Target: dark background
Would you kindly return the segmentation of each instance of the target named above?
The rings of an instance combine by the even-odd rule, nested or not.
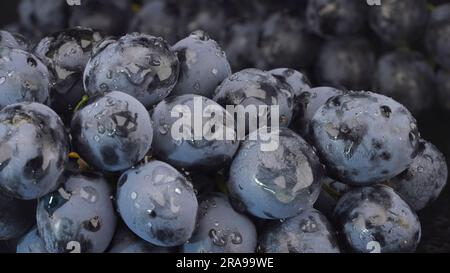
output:
[[[2,26],[12,22],[16,21],[18,17],[16,9],[17,6],[19,1],[2,1],[1,5],[0,14],[0,26]]]
[[[450,252],[450,187],[447,185],[440,197],[429,207],[418,213],[422,226],[422,240],[417,252]],[[435,144],[446,156],[448,164],[450,157],[450,130],[448,124],[450,117],[450,113],[445,112],[436,106],[417,117],[421,134],[423,138]],[[10,23],[14,22],[19,18],[16,10],[19,0],[8,1],[2,0],[0,6],[0,28]],[[450,0],[436,0],[435,3],[446,3]]]

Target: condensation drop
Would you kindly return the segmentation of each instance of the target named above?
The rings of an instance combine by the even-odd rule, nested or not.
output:
[[[136,192],[132,192],[131,195],[131,199],[134,200],[137,198],[137,193]]]
[[[233,232],[230,236],[231,242],[236,245],[242,244],[243,238],[242,240],[242,236],[241,234],[237,232]]]
[[[218,231],[214,229],[211,229],[209,232],[209,236],[214,244],[217,246],[225,246],[226,244],[226,240],[221,236],[220,235]]]

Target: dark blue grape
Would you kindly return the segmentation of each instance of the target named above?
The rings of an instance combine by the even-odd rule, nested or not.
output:
[[[136,164],[144,158],[151,146],[153,135],[153,131],[150,116],[143,105],[134,98],[127,94],[121,92],[113,91],[98,98],[75,114],[71,125],[73,141],[74,146],[83,159],[93,166],[102,171],[113,172],[125,170]]]
[[[170,50],[168,45],[163,39],[143,34],[134,33],[124,36],[117,40],[111,38],[104,41],[94,48],[93,54],[86,67],[84,74],[84,85],[86,90],[89,95],[95,95],[118,90],[128,93],[136,98],[147,107],[154,105],[169,95],[176,83],[179,71],[179,63],[175,53]]]
[[[303,68],[307,68],[313,61],[317,51],[318,45],[317,39],[312,35],[307,32],[304,22],[299,18],[281,13],[274,13],[262,24],[262,32],[259,44],[260,43],[261,57],[265,59],[269,68],[288,66],[286,67]]]
[[[37,45],[34,50],[35,54],[44,62],[55,77],[55,82],[53,86],[53,91],[51,95],[51,105],[53,109],[65,119],[65,121],[70,121],[74,109],[81,99],[84,94],[83,83],[82,78],[85,66],[90,57],[92,49],[102,38],[101,33],[85,28],[77,27],[55,33],[49,36],[44,37]]]
[[[401,1],[395,0],[383,0],[381,5],[375,6],[371,6],[369,9],[369,24],[372,29],[378,36],[381,40],[390,45],[403,45],[417,41],[423,36],[429,17],[429,13],[427,7],[427,2],[424,0],[405,0]]]
[[[168,1],[155,0],[157,1],[147,1],[137,14],[132,17],[129,28],[129,32],[138,32],[164,38],[171,44],[175,43],[177,41],[180,27],[179,23],[180,19],[177,13],[171,9]]]
[[[18,243],[16,249],[16,253],[47,253],[47,251],[45,247],[45,243],[44,241],[39,234],[37,227],[32,228],[27,234],[22,237]]]
[[[270,74],[276,78],[281,82],[286,84],[290,86],[295,101],[302,93],[311,89],[311,84],[306,76],[300,72],[296,70],[288,68],[278,68],[269,71]]]
[[[110,35],[122,35],[127,30],[128,22],[131,16],[131,5],[130,1],[116,0],[80,0],[81,5],[71,7],[68,23],[70,27],[75,27],[80,26],[102,31]]]
[[[233,156],[238,148],[239,144],[236,140],[234,124],[227,124],[226,119],[232,119],[231,115],[219,105],[211,100],[201,96],[188,94],[180,96],[167,98],[157,105],[153,112],[152,117],[155,126],[153,143],[152,147],[156,156],[176,167],[192,170],[215,171],[231,162]],[[194,136],[195,121],[200,118],[195,116],[196,112],[200,110],[194,108],[196,99],[201,102],[204,110],[209,106],[214,107],[220,110],[221,117],[204,116],[200,117],[203,134],[202,138],[198,140],[189,137],[189,135]],[[187,107],[191,113],[189,120],[192,124],[186,124],[182,127],[186,134],[186,138],[180,139],[175,138],[172,134],[172,130],[177,130],[175,126],[180,124],[180,117],[175,117],[170,113],[178,106]],[[217,139],[212,138],[213,134],[223,132],[223,137],[230,136],[226,140],[221,138]]]
[[[136,234],[143,239],[155,245],[168,247],[182,245],[191,237],[194,230],[197,216],[198,203],[192,186],[183,175],[166,163],[159,161],[152,161],[146,164],[130,170],[126,172],[120,177],[117,192],[117,203],[118,209],[122,218],[129,228]]]
[[[419,152],[409,167],[399,175],[390,180],[389,185],[416,211],[423,209],[438,197],[447,183],[448,171],[444,155],[432,144],[422,140],[419,144]]]
[[[218,41],[224,40],[227,34],[226,29],[224,26],[224,23],[228,22],[228,17],[226,12],[224,8],[219,5],[213,4],[209,1],[199,0],[201,1],[184,1],[186,6],[180,8],[183,16],[182,25],[185,26],[185,33],[191,33],[199,29],[203,30],[210,35],[211,38]],[[181,1],[177,1],[178,6]]]
[[[112,190],[107,181],[102,177],[95,174],[74,175],[67,174],[64,178],[64,183],[58,190],[47,195],[39,199],[37,213],[37,224],[39,233],[44,240],[46,246],[46,250],[51,253],[99,253],[105,251],[113,237],[116,225],[116,217],[111,199]]]
[[[68,157],[68,149],[69,141],[62,122],[55,112],[41,103],[23,103],[13,104],[4,108],[0,112],[0,188],[15,197],[29,200],[38,198],[52,191],[59,183],[58,178],[62,173]]]
[[[367,90],[371,85],[371,81],[373,74],[373,68],[375,64],[375,53],[370,43],[362,37],[343,37],[328,42],[323,45],[320,51],[315,67],[315,75],[318,82],[324,86],[330,86],[341,89],[362,90]]]
[[[258,45],[259,39],[259,35],[261,31],[261,23],[258,21],[246,21],[244,22],[236,22],[231,26],[224,44],[227,57],[233,70],[238,71],[250,67],[254,67],[262,69],[266,68],[268,66],[264,58],[260,58],[260,50]]]
[[[18,238],[26,232],[33,224],[35,220],[35,201],[26,201],[13,198],[7,195],[0,190],[0,241],[13,239]]]
[[[432,68],[423,56],[418,53],[397,51],[386,54],[379,59],[373,80],[373,90],[377,92],[393,98],[406,106],[411,112],[415,114],[430,108],[434,99],[434,73]]]
[[[21,23],[27,30],[46,34],[54,32],[66,27],[67,23],[67,15],[65,11],[68,6],[65,0],[21,0],[18,8],[19,18]]]
[[[200,203],[199,210],[199,217],[196,229],[191,239],[182,247],[182,251],[186,253],[254,253],[257,242],[257,236],[256,229],[253,223],[245,216],[236,212],[231,206],[226,196],[219,194],[210,194]]]
[[[180,71],[178,81],[173,90],[171,95],[196,94],[211,98],[216,88],[223,80],[231,75],[231,69],[226,57],[225,53],[215,41],[209,38],[205,32],[199,30],[190,34],[189,36],[176,43],[171,49],[177,53],[180,64]]]
[[[428,26],[425,39],[426,47],[428,51],[434,58],[434,59],[439,65],[448,70],[450,69],[450,4],[442,4],[432,11],[430,20]]]
[[[421,234],[421,227],[417,216],[405,202],[389,187],[382,185],[377,185],[371,187],[357,188],[349,192],[343,196],[337,205],[335,211],[335,219],[342,236],[347,245],[352,252],[390,253],[395,252],[414,252],[420,240]]]
[[[279,134],[279,140],[272,144],[279,146],[274,149],[267,149],[264,141],[247,140],[242,143],[231,166],[228,187],[235,207],[244,210],[257,217],[265,219],[283,219],[296,216],[313,205],[320,191],[320,183],[323,173],[322,167],[312,147],[299,136],[287,128],[280,128],[280,131],[274,131],[270,134]],[[267,127],[253,133],[263,134]]]
[[[153,245],[137,236],[125,226],[120,226],[117,230],[111,243],[110,249],[109,249],[108,253],[170,253],[173,251],[169,248],[161,247]]]
[[[314,209],[310,209],[295,217],[280,223],[269,223],[264,229],[258,247],[258,252],[269,253],[340,253],[335,232],[333,228],[326,218],[318,211]]]
[[[417,154],[419,135],[415,120],[405,107],[393,100],[385,96],[369,92],[351,92],[346,94],[333,97],[326,104],[319,108],[311,121],[311,139],[317,149],[322,160],[331,176],[341,182],[360,186],[383,182],[399,174],[409,166]]]
[[[245,69],[230,76],[221,83],[215,91],[213,100],[225,107],[229,105],[233,106],[240,105],[246,107],[251,105],[256,107],[261,106],[272,106],[274,105],[279,107],[280,123],[280,127],[287,127],[291,121],[293,110],[293,91],[289,85],[283,83],[268,72],[256,69]],[[247,121],[246,132],[251,133],[249,130],[249,122]]]
[[[0,109],[8,105],[15,103],[27,101],[32,101],[47,104],[49,100],[52,77],[46,66],[37,58],[32,54],[17,48],[0,47]]]
[[[317,34],[324,37],[354,35],[363,31],[366,25],[367,15],[367,6],[364,1],[340,0],[317,0],[315,1],[308,1],[306,12],[306,21],[309,28],[310,29]]]

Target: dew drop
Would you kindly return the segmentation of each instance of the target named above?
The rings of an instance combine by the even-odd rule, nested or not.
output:
[[[237,232],[233,232],[230,236],[231,242],[236,245],[242,244],[243,238],[242,240],[242,236],[241,234]]]
[[[0,85],[4,83],[6,80],[6,78],[4,77],[0,77]]]
[[[287,116],[283,115],[281,115],[280,118],[280,122],[281,124],[285,124],[288,123],[288,119]]]
[[[100,87],[101,91],[106,92],[104,91],[108,91],[109,88],[107,84],[106,83],[102,83],[101,85],[100,83]]]
[[[137,196],[137,193],[136,192],[132,192],[131,194],[131,198],[132,200],[136,200]]]
[[[149,216],[153,218],[157,217],[156,216],[156,211],[155,213],[154,209],[147,209],[146,211]]]
[[[90,203],[95,203],[97,200],[97,191],[92,187],[86,186],[88,187],[83,187],[80,191],[80,196],[84,199],[88,201]]]
[[[380,107],[380,111],[382,115],[386,118],[389,118],[392,112],[390,108],[391,107],[389,107],[385,105],[384,105]]]
[[[32,67],[36,67],[37,65],[37,63],[35,59],[31,57],[30,56],[27,60],[27,64],[31,66]]]
[[[214,244],[217,246],[225,246],[226,244],[226,243],[225,239],[221,236],[220,235],[218,231],[214,229],[211,229],[209,232],[209,236]]]
[[[159,131],[162,135],[166,135],[167,134],[169,129],[169,125],[165,124],[160,126],[159,127]]]
[[[215,67],[214,69],[211,70],[213,71],[211,71],[213,75],[216,75],[217,77],[218,71]]]
[[[104,126],[103,125],[99,125],[98,128],[98,133],[102,134],[106,133],[104,132],[106,131]]]

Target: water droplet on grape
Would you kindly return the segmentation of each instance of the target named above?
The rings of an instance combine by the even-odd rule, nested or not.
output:
[[[131,199],[134,200],[136,199],[138,195],[137,194],[136,192],[132,192],[131,195]]]
[[[242,236],[241,234],[237,232],[233,232],[230,236],[231,242],[236,245],[242,244],[243,238],[242,240]]]

